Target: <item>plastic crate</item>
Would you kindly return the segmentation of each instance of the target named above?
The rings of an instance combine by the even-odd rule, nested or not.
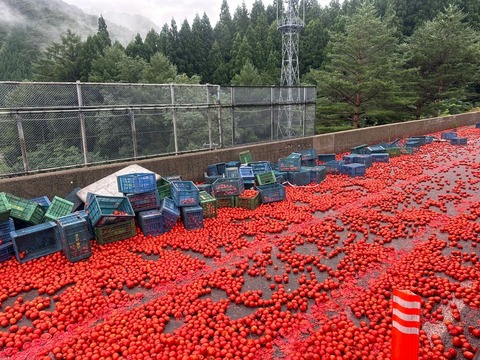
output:
[[[4,221],[8,220],[10,215],[11,209],[11,207],[9,203],[5,193],[4,192],[0,192],[0,221]]]
[[[290,172],[295,171],[300,171],[301,167],[301,157],[295,158],[290,158],[286,157],[288,158],[280,158],[278,161],[278,166],[280,171]]]
[[[442,132],[441,135],[441,139],[444,139],[449,140],[453,138],[456,138],[457,137],[457,133],[455,132]]]
[[[119,192],[126,194],[136,194],[155,191],[157,186],[156,183],[156,177],[154,173],[134,173],[130,174],[122,175],[117,176],[117,183]]]
[[[366,166],[362,164],[354,163],[352,164],[348,164],[344,165],[342,171],[343,173],[348,175],[351,177],[364,176],[366,171]]]
[[[62,246],[63,252],[70,262],[75,262],[90,257],[92,253],[91,248],[91,239],[87,222],[84,218],[77,213],[76,213],[57,218],[57,229]]]
[[[288,174],[287,172],[275,171],[274,171],[276,179],[277,182],[282,184],[288,180]]]
[[[199,190],[192,181],[176,181],[172,183],[172,197],[177,207],[190,206],[198,206],[199,202]]]
[[[351,148],[350,151],[353,154],[366,154],[366,152],[367,144],[362,144]]]
[[[405,142],[405,146],[408,147],[412,147],[419,148],[421,145],[420,141],[416,140],[409,140]]]
[[[210,185],[214,183],[217,179],[220,179],[224,177],[221,175],[209,175],[205,174],[204,181],[206,184],[210,184]]]
[[[90,239],[94,239],[95,235],[94,236],[93,226],[91,222],[91,220],[86,211],[87,210],[81,210],[74,213],[77,214],[83,218],[87,223]]]
[[[136,235],[135,220],[131,219],[132,220],[128,220],[112,224],[100,227],[94,227],[94,232],[97,243],[103,245],[117,241],[124,240],[132,237]]]
[[[426,141],[425,143],[425,136],[414,136],[416,137],[407,138],[406,141],[410,141],[409,140],[413,141],[417,141],[419,142],[421,146],[425,145]]]
[[[34,225],[23,229],[12,231],[11,234],[14,252],[18,262],[22,263],[54,253],[61,250],[62,246],[56,230],[57,226],[55,222],[50,221],[45,223]]]
[[[253,161],[253,159],[252,155],[249,150],[245,150],[247,151],[240,152],[239,155],[239,159],[241,164],[247,164]]]
[[[231,197],[217,198],[216,197],[217,203],[217,207],[220,208],[234,208],[238,206],[238,196],[229,196]]]
[[[310,183],[317,183],[317,184],[325,180],[326,176],[326,167],[324,166],[317,166],[310,169]]]
[[[388,163],[390,158],[388,153],[376,153],[372,154],[372,161],[375,162],[381,162]]]
[[[401,154],[404,155],[413,155],[414,153],[414,148],[412,147],[403,147],[405,148],[401,148]]]
[[[316,149],[312,148],[313,149],[308,149],[299,151],[299,152],[301,155],[301,159],[305,161],[306,160],[316,160],[317,156],[316,151]]]
[[[425,136],[425,144],[429,144],[433,143],[434,139],[434,137],[432,136]]]
[[[140,212],[138,218],[139,225],[141,229],[145,236],[155,236],[163,234],[165,231],[163,225],[163,221],[162,212],[158,209],[149,210]]]
[[[254,188],[256,184],[254,179],[245,179],[244,182],[244,188],[246,189],[250,189]]]
[[[480,123],[476,123],[475,126],[475,128],[480,128]]]
[[[330,162],[331,161],[335,161],[336,159],[336,155],[334,154],[318,154],[317,157],[318,161],[322,163]]]
[[[290,153],[287,157],[287,158],[296,159],[302,159],[302,154],[299,152],[294,152]]]
[[[213,195],[213,188],[212,184],[198,184],[196,185],[199,190],[200,194],[203,191],[211,195]],[[201,197],[200,200],[201,202]]]
[[[162,177],[157,181],[157,190],[159,195],[159,199],[161,200],[166,197],[170,197],[171,195],[171,182]]]
[[[391,148],[386,148],[386,152],[388,153],[390,157],[396,157],[401,155],[401,149],[398,147],[389,147]]]
[[[184,227],[188,230],[193,230],[200,229],[204,227],[203,216],[203,208],[200,206],[193,206],[191,207],[185,207],[181,209],[182,220],[184,224]]]
[[[11,194],[5,193],[9,205],[11,209],[10,212],[10,217],[19,220],[35,225],[40,224],[42,220],[45,213],[44,209],[37,203],[32,201],[27,200]]]
[[[257,188],[260,194],[260,197],[261,203],[268,203],[281,201],[285,200],[286,196],[286,191],[284,186],[280,184],[275,184],[261,186],[258,186]]]
[[[2,263],[11,259],[14,255],[14,253],[13,244],[9,242],[10,243],[0,244],[0,263]]]
[[[275,174],[273,171],[268,171],[270,172],[267,172],[259,174],[256,175],[257,181],[259,185],[265,185],[269,184],[276,183],[276,179]]]
[[[225,172],[225,176],[228,178],[238,178],[239,176],[239,169],[236,167],[227,167]]]
[[[0,222],[0,244],[11,243],[12,239],[10,233],[15,230],[14,222],[13,219],[8,219],[8,220]]]
[[[345,163],[343,161],[339,161],[335,160],[334,161],[330,161],[326,163],[322,164],[325,166],[327,174],[340,174]]]
[[[356,154],[347,154],[342,157],[342,160],[347,164],[355,163],[357,161],[355,161],[358,155]]]
[[[71,202],[62,198],[55,196],[53,199],[51,204],[45,214],[42,221],[44,222],[49,221],[56,221],[60,217],[70,214],[72,212],[74,204]]]
[[[253,162],[249,163],[249,165],[252,169],[254,176],[261,173],[267,172],[272,170],[270,163],[271,162],[265,161],[261,161],[257,162]]]
[[[199,195],[200,199],[200,206],[202,207],[203,211],[203,217],[206,218],[216,218],[217,216],[217,199],[215,198],[210,194],[204,191],[200,191]]]
[[[244,185],[243,178],[223,178],[221,179],[217,179],[213,184],[213,192],[215,197],[219,197],[236,196],[240,195],[244,190]]]
[[[206,174],[209,176],[214,176],[219,175],[218,172],[218,170],[216,164],[210,164],[212,165],[208,165],[207,168]]]
[[[37,203],[46,211],[51,204],[51,202],[48,196],[43,196],[41,197],[37,197],[29,200]]]
[[[180,216],[180,211],[171,198],[164,198],[162,204],[161,208],[161,212],[163,220],[163,227],[165,232],[169,231],[173,228]]]
[[[227,168],[231,168],[234,167],[239,168],[241,164],[240,161],[228,161],[230,162],[226,162],[226,166]]]
[[[170,176],[166,176],[165,179],[170,182],[177,181],[182,181],[182,179],[180,175],[168,175]]]
[[[241,166],[239,169],[239,173],[240,177],[250,179],[254,179],[255,177],[253,170],[251,166]]]
[[[375,146],[371,146],[366,148],[366,154],[372,154],[381,153],[385,153],[385,148],[382,146],[377,145]]]
[[[147,193],[137,194],[131,194],[127,195],[134,212],[139,212],[154,209],[158,209],[160,206],[160,198],[157,190]]]
[[[308,170],[300,170],[302,171],[294,172],[288,172],[288,180],[290,184],[297,186],[305,186],[310,184],[310,171]]]
[[[310,159],[308,160],[302,160],[301,162],[301,166],[304,167],[313,167],[317,165],[317,163],[316,159]]]
[[[356,158],[354,163],[357,163],[365,165],[367,169],[368,168],[371,167],[373,162],[372,157],[371,155],[356,155]]]
[[[467,138],[460,138],[456,137],[458,138],[452,138],[450,139],[450,143],[454,145],[466,145],[467,143]]]
[[[250,210],[254,210],[256,208],[260,205],[260,193],[258,192],[255,196],[251,197],[244,197],[240,195],[238,198],[238,207]]]
[[[91,198],[87,205],[87,212],[91,218],[92,226],[95,227],[107,225],[126,221],[134,218],[135,214],[129,200],[126,196],[120,197],[94,195]]]

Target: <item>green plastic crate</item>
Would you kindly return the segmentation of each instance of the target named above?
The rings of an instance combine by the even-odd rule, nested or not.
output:
[[[204,191],[200,191],[199,195],[200,199],[200,206],[202,207],[203,211],[203,217],[206,218],[216,218],[217,216],[217,199],[212,196],[206,192]]]
[[[95,227],[94,232],[97,243],[102,245],[110,243],[121,240],[127,239],[136,235],[135,220],[131,218],[131,220],[115,223],[110,225],[106,225],[101,227]]]
[[[239,153],[239,157],[241,164],[247,164],[253,161],[253,159],[252,155],[249,150],[247,150]]]
[[[385,149],[385,151],[391,156],[389,157],[394,157],[402,155],[401,154],[401,149],[397,147],[390,147]]]
[[[71,213],[73,209],[74,204],[71,202],[62,198],[55,196],[52,201],[45,214],[42,222],[52,221],[56,221],[60,217],[65,216]]]
[[[270,172],[267,172],[259,174],[256,175],[257,181],[259,185],[265,185],[272,184],[277,182],[276,180],[275,173],[272,171],[268,171]]]
[[[9,203],[5,194],[6,193],[0,192],[0,222],[3,221],[7,221],[9,218],[11,210],[11,207]]]
[[[5,195],[11,208],[10,215],[12,218],[30,223],[34,225],[40,224],[42,222],[45,211],[38,203],[24,199],[14,195],[5,192]]]
[[[171,182],[163,178],[160,178],[157,182],[157,188],[159,195],[160,200],[164,199],[166,197],[170,197],[171,195]]]
[[[238,199],[238,207],[250,210],[253,210],[259,206],[261,202],[260,199],[260,194],[258,193],[253,197],[245,197],[239,196]]]
[[[226,208],[226,207],[230,208],[234,208],[238,206],[238,196],[230,196],[232,197],[217,198],[217,207],[220,208]]]

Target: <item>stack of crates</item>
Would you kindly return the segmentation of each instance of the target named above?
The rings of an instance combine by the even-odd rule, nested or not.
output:
[[[14,220],[7,218],[8,219],[0,221],[0,263],[9,260],[14,254],[11,233],[13,231],[15,231]],[[0,215],[0,218],[4,218],[6,217]]]
[[[63,252],[70,262],[74,262],[91,257],[91,239],[87,222],[78,212],[57,218],[57,229]]]
[[[219,208],[228,207],[238,207],[238,197],[245,189],[243,176],[238,178],[232,178],[218,179],[213,185],[213,194],[217,200],[217,204]]]
[[[203,218],[216,218],[217,216],[217,199],[210,194],[205,191],[200,191],[199,193],[200,203],[201,208],[202,206],[203,212]]]
[[[138,222],[140,227],[142,231],[145,236],[155,236],[163,234],[165,231],[163,224],[163,220],[162,213],[160,209],[154,209],[150,210],[142,211],[138,214]]]
[[[135,214],[140,212],[160,208],[160,197],[158,189],[158,183],[155,174],[151,173],[134,173],[130,174],[117,176],[117,180],[118,190],[126,196]],[[166,179],[161,186],[169,186],[170,182],[169,183]],[[165,188],[164,195],[167,190]]]
[[[180,212],[174,201],[170,198],[163,198],[162,205],[160,211],[162,216],[163,228],[165,232],[169,232],[175,225],[180,216]]]
[[[49,221],[49,222],[37,224],[26,228],[12,231],[11,234],[14,252],[18,262],[22,263],[48,255],[60,251],[62,248],[61,242],[58,236],[57,225],[55,222]]]
[[[71,213],[73,209],[74,203],[62,198],[55,196],[52,201],[51,204],[46,211],[43,218],[42,222],[52,221],[56,221],[60,217],[65,216]]]

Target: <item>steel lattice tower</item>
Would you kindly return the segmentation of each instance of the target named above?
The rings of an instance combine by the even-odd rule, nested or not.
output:
[[[299,15],[299,0],[277,0],[277,15],[278,29],[282,36],[282,62],[280,86],[288,86],[286,93],[285,95],[281,88],[279,97],[280,103],[290,103],[299,100],[299,96],[292,87],[300,84],[299,65],[299,34],[304,26],[304,16],[305,12],[303,9],[303,19]],[[293,110],[289,104],[287,107],[280,111],[278,125],[278,137],[290,137],[296,134],[292,127]]]

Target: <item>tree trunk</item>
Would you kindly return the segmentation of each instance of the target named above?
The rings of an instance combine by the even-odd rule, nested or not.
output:
[[[356,96],[355,104],[354,108],[353,121],[353,128],[357,129],[359,126],[359,118],[360,116],[359,111],[361,103],[361,95],[359,91],[357,91]]]

